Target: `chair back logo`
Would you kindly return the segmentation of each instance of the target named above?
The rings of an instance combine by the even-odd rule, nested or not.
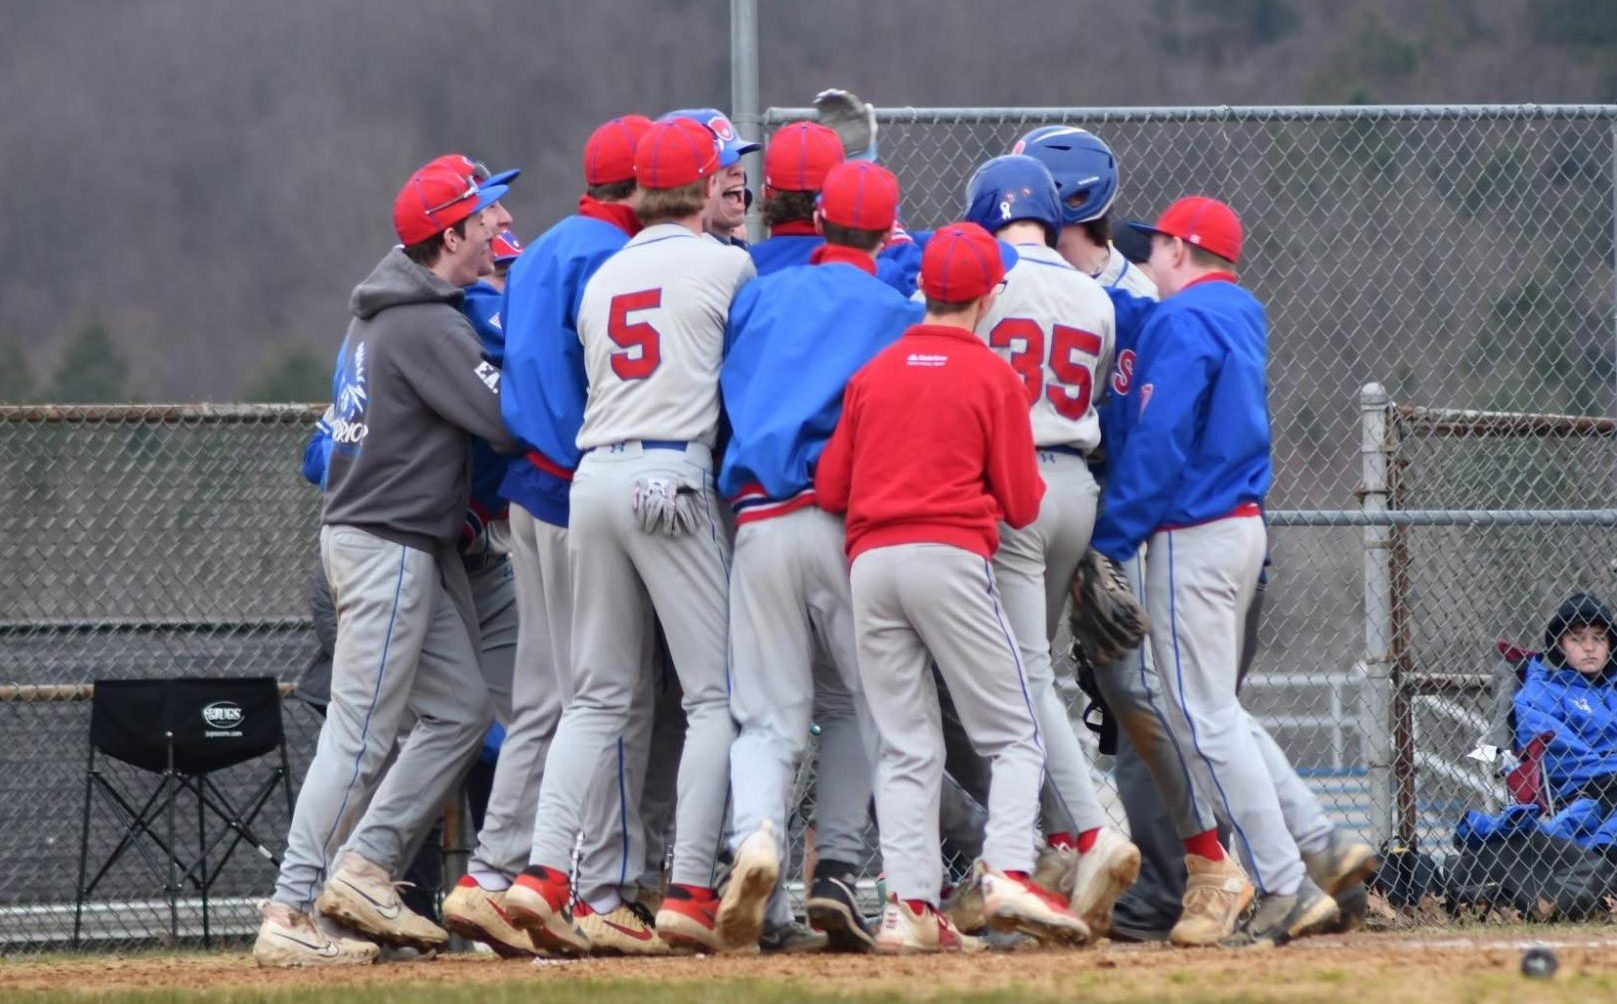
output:
[[[227,701],[218,701],[206,705],[201,712],[205,723],[212,729],[232,729],[240,726],[245,716],[240,706],[233,702]]]

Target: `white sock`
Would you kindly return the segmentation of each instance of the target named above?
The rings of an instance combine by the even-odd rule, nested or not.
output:
[[[490,892],[499,892],[507,890],[512,884],[510,879],[502,872],[475,865],[468,870],[470,875],[483,890]]]

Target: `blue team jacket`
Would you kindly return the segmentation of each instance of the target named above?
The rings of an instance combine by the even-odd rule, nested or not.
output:
[[[508,274],[503,323],[506,338],[501,395],[502,418],[515,437],[566,472],[574,470],[581,458],[575,440],[582,424],[588,385],[577,327],[578,311],[586,281],[606,259],[628,242],[629,234],[609,221],[576,214],[557,223],[525,248]],[[500,492],[539,519],[560,527],[567,526],[569,479],[520,457],[511,458]]]
[[[1554,734],[1545,751],[1542,768],[1556,800],[1561,801],[1592,779],[1617,773],[1617,686],[1604,682],[1597,682],[1572,669],[1550,667],[1536,657],[1528,663],[1524,681],[1514,697],[1517,748],[1525,747],[1533,738],[1548,731]]]
[[[1114,347],[1106,394],[1096,405],[1101,431],[1101,450],[1098,455],[1106,460],[1097,471],[1102,478],[1110,466],[1110,459],[1120,454],[1127,435],[1127,424],[1121,419],[1130,407],[1137,407],[1131,395],[1138,361],[1137,352],[1140,331],[1158,301],[1135,295],[1123,289],[1109,286],[1106,290],[1114,305],[1115,323]]]
[[[813,252],[824,244],[824,238],[816,234],[787,233],[779,236],[773,236],[748,248],[760,278],[786,268],[808,265]],[[907,298],[916,292],[921,257],[926,239],[931,236],[929,232],[910,235],[910,240],[893,243],[882,249],[877,258],[877,277]]]
[[[720,374],[721,395],[733,430],[716,482],[721,493],[735,505],[740,519],[778,509],[782,503],[807,504],[813,479],[811,471],[839,419],[846,382],[861,367],[923,316],[924,310],[878,278],[851,264],[831,262],[785,268],[744,285],[731,307],[726,334],[726,356]]]
[[[1267,323],[1264,308],[1250,293],[1225,276],[1201,280],[1142,313],[1133,371],[1127,391],[1102,430],[1111,465],[1091,546],[1109,557],[1125,561],[1153,531],[1166,526],[1188,526],[1225,516],[1244,503],[1262,504],[1271,480],[1270,441],[1266,376]],[[1119,317],[1119,329],[1134,321]]]

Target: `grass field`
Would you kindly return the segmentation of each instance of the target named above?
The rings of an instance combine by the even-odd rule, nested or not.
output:
[[[457,955],[428,962],[332,971],[264,971],[242,952],[14,958],[0,962],[0,1001],[57,1004],[92,1001],[149,1004],[210,1001],[275,1004],[517,1004],[602,1004],[875,1001],[954,1001],[1167,1002],[1300,1001],[1323,1004],[1408,1000],[1426,1002],[1575,1002],[1585,1004],[1617,998],[1617,931],[1610,927],[1538,928],[1526,938],[1521,930],[1438,931],[1429,935],[1371,934],[1315,939],[1280,950],[1184,952],[1157,946],[1108,945],[1079,952],[1022,952],[970,957],[891,959],[860,957],[695,958],[534,963]],[[1520,953],[1531,943],[1551,944],[1560,959],[1560,973],[1550,981],[1525,980],[1518,972]]]

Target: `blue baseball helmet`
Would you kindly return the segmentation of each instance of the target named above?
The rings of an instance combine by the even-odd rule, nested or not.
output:
[[[1050,172],[1038,159],[1023,155],[1005,155],[990,160],[978,168],[968,183],[964,219],[979,225],[991,233],[1015,221],[1030,220],[1043,224],[1052,243],[1062,226],[1063,216],[1059,190]]]
[[[1118,178],[1115,155],[1107,144],[1089,131],[1069,126],[1044,126],[1030,132],[1017,141],[1011,152],[1015,154],[1025,154],[1036,158],[1048,168],[1060,192],[1064,224],[1077,224],[1100,218],[1108,212],[1117,194]]]
[[[720,167],[728,167],[736,163],[744,154],[763,149],[761,144],[744,140],[740,138],[731,122],[723,112],[714,108],[699,108],[670,111],[658,120],[665,121],[676,118],[687,118],[698,122],[712,130],[721,141]]]

